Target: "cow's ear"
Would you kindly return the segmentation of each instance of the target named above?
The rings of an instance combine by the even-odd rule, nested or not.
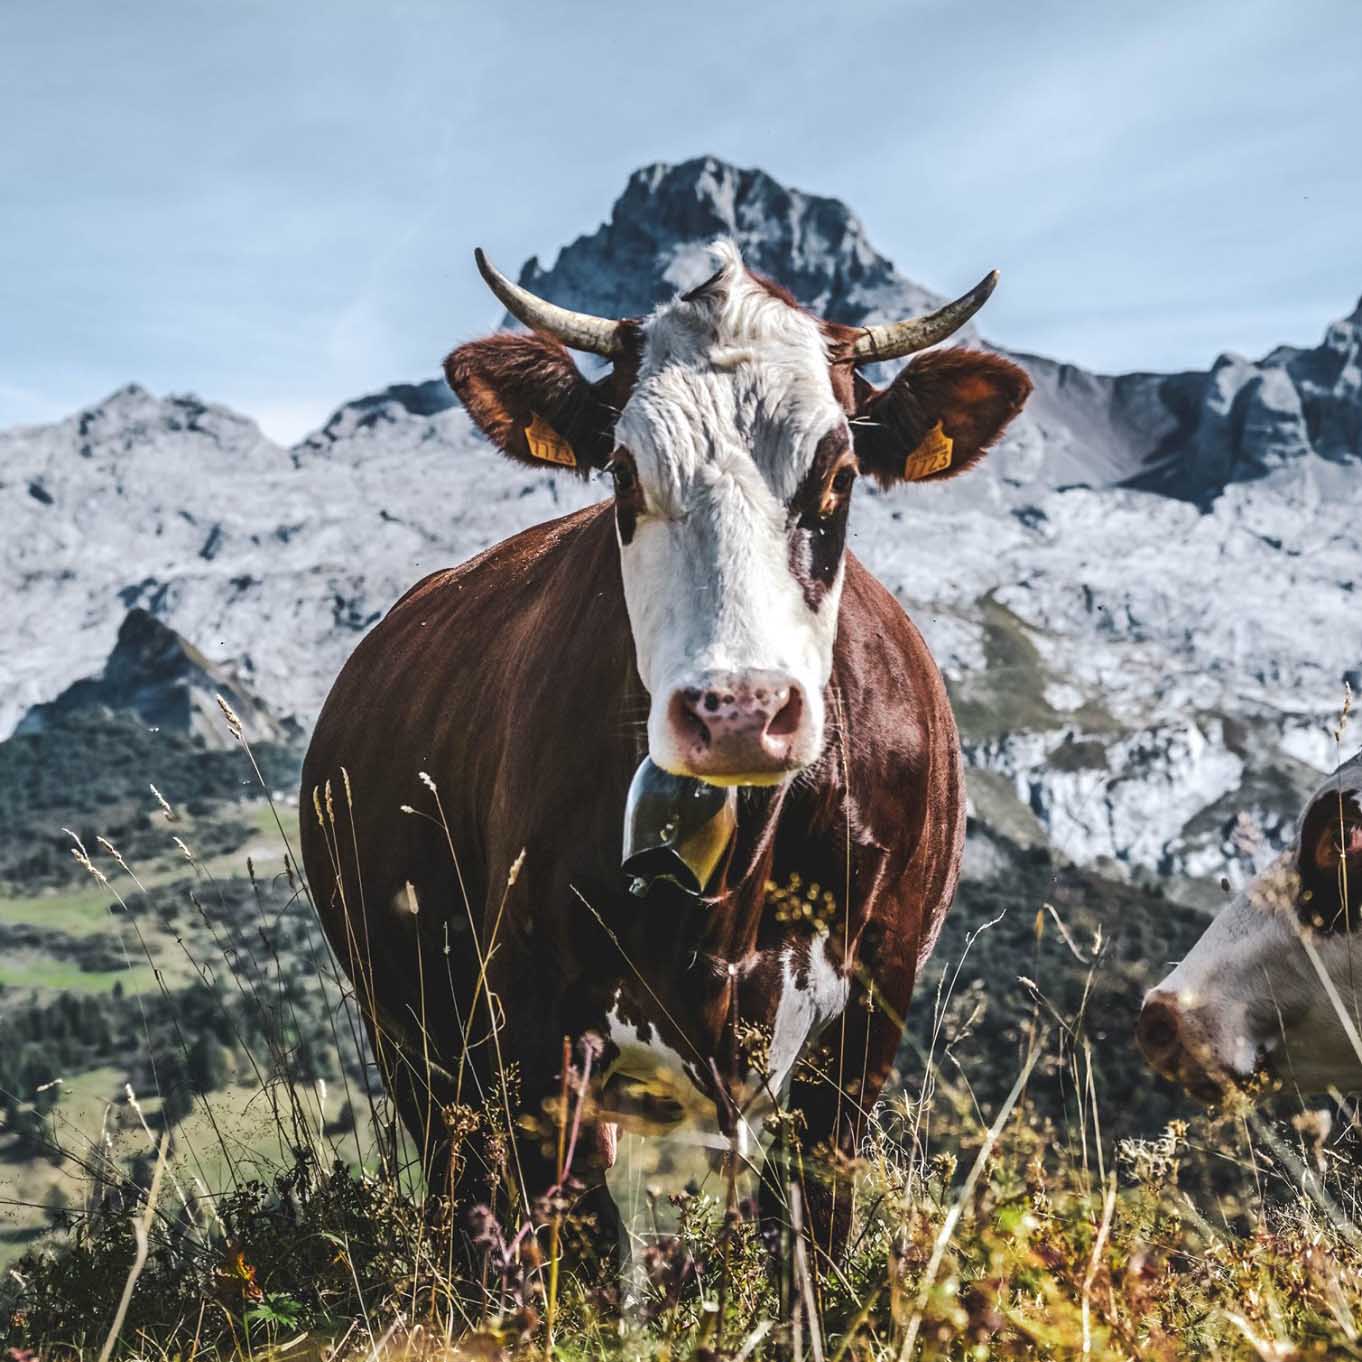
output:
[[[1033,385],[1020,367],[991,353],[961,349],[927,351],[903,370],[885,390],[876,389],[856,375],[854,441],[860,468],[886,487],[904,481],[932,481],[952,477],[976,463],[1021,409]]]
[[[605,467],[612,455],[615,411],[608,399],[610,378],[592,384],[583,377],[564,346],[553,338],[532,334],[503,333],[458,347],[444,363],[445,378],[481,431],[509,457],[532,466],[553,466],[587,475],[592,469]]]
[[[1350,927],[1357,927],[1355,914],[1362,902],[1362,792],[1327,788],[1316,795],[1301,820],[1298,848],[1298,868],[1307,897],[1303,906],[1307,911],[1307,921],[1322,917],[1325,925],[1334,925],[1334,919],[1347,907]]]

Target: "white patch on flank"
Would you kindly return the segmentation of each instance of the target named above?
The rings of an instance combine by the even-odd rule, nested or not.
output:
[[[729,1143],[719,1132],[712,1099],[700,1090],[680,1054],[658,1038],[657,1027],[625,1021],[619,1014],[619,991],[606,1018],[608,1039],[620,1050],[618,1056],[602,1074],[602,1087],[618,1074],[675,1096],[683,1105],[679,1118],[664,1125],[655,1120],[641,1123],[625,1119],[597,1123],[597,1141],[607,1170],[605,1182],[619,1212],[626,1265],[624,1275],[626,1305],[638,1303],[645,1285],[640,1249],[654,1239],[659,1222],[666,1231],[673,1228],[674,1216],[665,1199],[654,1198],[648,1190],[663,1169],[669,1170],[664,1182],[670,1187],[682,1185],[689,1175],[705,1180],[718,1154],[729,1149]]]
[[[765,1072],[750,1074],[744,1091],[737,1095],[743,1115],[738,1127],[739,1151],[744,1155],[765,1141],[764,1123],[777,1101],[785,1103],[796,1062],[830,1022],[843,1012],[849,996],[849,981],[836,970],[826,951],[827,935],[821,932],[809,942],[807,964],[801,967],[793,947],[782,951],[780,994],[772,1025]]]
[[[809,944],[809,958],[801,988],[793,950],[788,947],[782,954],[782,990],[773,1027],[769,1062],[771,1087],[784,1101],[795,1063],[804,1050],[845,1007],[849,996],[849,981],[833,966],[826,949],[827,933],[819,933]]]
[[[618,991],[606,1019],[609,1039],[621,1052],[602,1076],[605,1083],[617,1073],[662,1087],[684,1098],[684,1116],[664,1128],[631,1128],[622,1120],[597,1134],[607,1167],[607,1185],[619,1211],[631,1267],[626,1270],[626,1294],[636,1298],[643,1285],[637,1250],[652,1240],[661,1215],[665,1229],[670,1214],[664,1200],[655,1199],[648,1190],[662,1167],[670,1170],[669,1184],[693,1175],[703,1185],[722,1168],[718,1156],[731,1150],[737,1155],[739,1178],[751,1176],[758,1150],[768,1142],[764,1119],[773,1109],[772,1095],[784,1101],[797,1057],[846,1006],[850,987],[828,958],[826,932],[809,941],[807,965],[793,947],[780,953],[780,995],[771,1028],[767,1075],[752,1073],[733,1095],[741,1110],[731,1144],[720,1132],[713,1100],[700,1089],[682,1056],[658,1038],[656,1027],[629,1023],[620,1016]]]
[[[786,506],[809,469],[819,440],[847,420],[832,388],[823,333],[815,319],[775,298],[750,277],[733,243],[721,240],[712,250],[721,276],[699,298],[665,304],[647,321],[640,374],[616,426],[617,443],[634,457],[645,502],[630,543],[621,547],[622,576],[640,675],[653,700],[648,729],[651,756],[666,769],[682,770],[666,715],[670,696],[706,673],[764,671],[786,675],[801,687],[807,720],[798,760],[811,761],[822,747],[823,691],[830,676],[842,574],[813,611],[789,566]]]
[[[662,1073],[675,1077],[684,1077],[686,1084],[700,1094],[681,1055],[658,1037],[657,1028],[647,1022],[642,1027],[648,1038],[640,1039],[640,1025],[622,1020],[618,1013],[618,994],[614,1005],[606,1018],[608,1039],[618,1048],[619,1054],[603,1075],[603,1082],[618,1074],[646,1081]]]

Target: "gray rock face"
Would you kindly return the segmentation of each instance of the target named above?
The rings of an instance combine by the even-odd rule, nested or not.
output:
[[[333,446],[350,438],[362,431],[370,431],[399,423],[409,417],[429,417],[457,406],[458,400],[442,377],[417,384],[395,384],[375,393],[351,401],[338,408],[321,429],[303,440],[296,457],[329,453]]]
[[[1362,380],[1362,309],[1332,326],[1317,349],[1280,349],[1256,363],[1226,357],[1205,373],[1108,377],[1024,355],[1037,387],[1029,407],[979,473],[949,484],[856,492],[850,546],[910,610],[946,673],[964,736],[974,811],[1016,841],[1045,837],[1065,856],[1130,875],[1216,876],[1252,862],[1248,825],[1266,848],[1278,843],[1317,771],[1332,767],[1343,677],[1362,677]],[[605,496],[606,487],[508,463],[485,446],[439,380],[386,389],[348,404],[292,451],[273,446],[247,418],[188,396],[159,399],[133,386],[57,424],[0,433],[0,736],[31,710],[104,669],[127,611],[138,607],[193,643],[211,670],[224,664],[277,715],[309,727],[339,667],[363,634],[410,584],[523,528]],[[840,321],[906,314],[935,302],[875,253],[843,205],[784,189],[767,176],[704,160],[637,172],[607,226],[565,248],[550,271],[529,263],[521,279],[554,301],[607,314],[637,314],[697,277],[704,243],[722,231],[738,236],[752,262]]]
[[[326,429],[289,452],[269,442],[249,419],[191,397],[156,398],[134,385],[57,424],[0,431],[0,634],[0,734],[7,735],[28,710],[103,669],[126,611],[139,606],[192,642],[213,664],[230,663],[276,715],[310,725],[332,678],[361,635],[406,588],[427,572],[454,563],[529,524],[580,506],[604,489],[509,465],[486,449],[457,406],[421,416],[387,394],[343,407]]]
[[[1223,355],[1209,372],[1104,376],[1038,356],[1014,354],[1036,384],[1032,400],[975,488],[975,497],[1017,504],[1042,488],[1134,486],[1208,506],[1229,483],[1255,479],[1308,453],[1355,465],[1362,442],[1362,303],[1356,313],[1332,326],[1316,350],[1280,349],[1257,363]],[[918,314],[940,305],[943,298],[911,281],[871,245],[863,225],[844,203],[782,186],[768,175],[705,157],[674,165],[659,163],[635,171],[606,224],[563,248],[550,269],[532,257],[519,272],[522,285],[561,305],[609,316],[641,316],[680,290],[699,284],[709,271],[706,246],[717,236],[734,237],[751,267],[781,282],[816,314],[850,326]],[[979,343],[973,325],[960,333],[959,342]]]
[[[1207,504],[1229,484],[1261,478],[1310,454],[1362,476],[1362,302],[1352,315],[1331,325],[1320,345],[1308,351],[1282,347],[1255,363],[1236,355],[1222,355],[1206,376],[1186,375],[1169,408],[1177,423],[1162,446],[1150,454],[1147,467],[1129,479],[1129,484]]]
[[[829,320],[853,325],[919,314],[941,304],[943,299],[903,277],[871,246],[861,223],[842,202],[785,187],[761,170],[741,170],[710,156],[674,165],[659,163],[635,171],[613,209],[609,223],[563,247],[551,269],[544,269],[533,256],[519,273],[522,285],[558,304],[607,316],[642,316],[681,290],[696,286],[711,273],[706,248],[718,236],[736,239],[749,267],[784,284],[807,306]]]
[[[19,722],[16,733],[36,733],[73,712],[89,710],[134,714],[150,728],[165,729],[197,736],[209,747],[227,747],[235,742],[217,699],[219,695],[232,709],[248,742],[283,741],[296,734],[296,726],[278,723],[231,667],[213,664],[183,638],[144,609],[135,608],[126,614],[102,674],[75,682],[52,701],[32,708]]]

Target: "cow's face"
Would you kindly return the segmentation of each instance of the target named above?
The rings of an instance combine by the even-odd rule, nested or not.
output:
[[[842,577],[846,526],[856,468],[847,413],[834,393],[824,332],[813,318],[764,289],[732,257],[711,285],[662,309],[645,325],[640,372],[615,429],[614,470],[622,573],[640,675],[652,698],[648,730],[652,759],[669,771],[731,781],[769,781],[816,759],[824,741],[824,689],[830,676]]]
[[[956,350],[928,352],[881,392],[856,375],[855,332],[826,325],[798,307],[784,291],[748,273],[731,243],[715,246],[716,275],[640,323],[615,324],[614,372],[589,385],[556,341],[544,336],[499,336],[459,348],[447,360],[446,375],[481,428],[512,457],[611,472],[621,570],[639,674],[650,695],[649,754],[665,770],[722,784],[771,784],[816,761],[825,745],[825,691],[831,675],[853,484],[861,472],[885,484],[950,476],[975,462],[1022,405],[1031,385],[1022,371],[996,356]]]
[[[1137,1031],[1138,1042],[1152,1066],[1206,1103],[1261,1073],[1307,1093],[1327,1088],[1362,1092],[1362,1042],[1356,1014],[1362,999],[1362,756],[1360,752],[1317,791],[1302,814],[1294,843],[1274,864],[1226,905],[1188,955],[1145,999]]]

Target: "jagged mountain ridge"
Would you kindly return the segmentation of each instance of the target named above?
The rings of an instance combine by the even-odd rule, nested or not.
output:
[[[1331,758],[1323,723],[1341,698],[1340,677],[1362,665],[1353,592],[1362,551],[1357,449],[1348,449],[1359,328],[1355,316],[1332,327],[1320,352],[1279,350],[1261,363],[1313,388],[1302,402],[1308,448],[1285,425],[1231,416],[1229,435],[1256,450],[1250,472],[1161,492],[1113,485],[1204,423],[1194,414],[1229,389],[1218,374],[1102,376],[1024,356],[1038,384],[1030,409],[988,461],[992,474],[884,495],[861,488],[852,519],[852,547],[908,605],[949,676],[965,733],[976,809],[1019,836],[1045,836],[1078,861],[1111,858],[1129,870],[1217,874],[1245,801],[1271,835],[1300,786]],[[9,586],[0,618],[11,646],[0,664],[0,734],[30,709],[103,666],[127,609],[142,606],[238,675],[279,714],[309,724],[335,672],[360,636],[410,583],[522,528],[603,495],[603,486],[510,465],[487,450],[438,380],[390,388],[341,407],[321,430],[289,452],[271,444],[247,418],[188,396],[158,399],[133,386],[58,424],[0,433],[0,574]],[[688,259],[715,219],[757,233],[761,220],[734,205],[779,202],[766,182],[706,161],[638,173],[611,221],[619,233],[645,215],[650,184],[658,216],[638,254],[655,273],[633,280],[614,297],[567,293],[566,255],[583,278],[606,278],[616,238],[605,229],[568,247],[550,271],[528,266],[521,277],[551,298],[604,312],[642,311],[674,260]],[[866,249],[861,229],[834,232],[828,199],[814,209],[791,200],[755,262],[799,289],[833,289],[841,256],[817,264],[813,241],[827,239],[852,256]],[[1320,430],[1342,433],[1317,450]]]
[[[920,314],[940,305],[945,299],[904,277],[870,243],[859,219],[840,201],[787,188],[759,169],[739,169],[709,156],[672,166],[659,162],[633,172],[608,221],[562,248],[550,268],[533,256],[519,270],[519,283],[552,302],[603,316],[639,317],[680,292],[699,284],[712,271],[707,248],[719,236],[736,240],[749,267],[778,280],[819,316],[853,325]],[[417,415],[454,406],[454,397],[440,380],[417,384],[397,384],[342,406],[317,433],[324,441],[376,416],[389,402]],[[972,325],[961,334],[975,338]]]
[[[296,734],[296,726],[279,723],[230,666],[212,663],[176,632],[140,606],[125,615],[112,651],[100,675],[76,681],[53,700],[33,707],[20,719],[16,733],[37,733],[75,713],[86,711],[131,714],[150,728],[196,736],[208,747],[226,747],[232,740],[223,722],[218,696],[230,706],[248,742],[284,742]]]
[[[749,267],[778,280],[821,317],[852,325],[918,314],[945,300],[904,277],[872,246],[859,219],[840,201],[787,188],[759,169],[740,169],[712,157],[700,157],[674,166],[659,162],[633,172],[607,223],[563,248],[550,269],[532,257],[519,272],[521,284],[553,302],[606,316],[642,316],[678,292],[698,285],[712,270],[705,247],[718,236],[735,239]]]
[[[1177,376],[1181,381],[1169,388],[1168,408],[1178,419],[1178,427],[1151,457],[1148,469],[1130,480],[1132,485],[1204,502],[1229,483],[1254,479],[1309,454],[1356,469],[1362,444],[1362,299],[1353,313],[1330,326],[1318,348],[1279,347],[1255,363],[1233,354],[1221,355],[1208,374]]]
[[[1231,482],[1249,480],[1309,452],[1330,461],[1354,460],[1362,444],[1362,301],[1352,315],[1331,325],[1319,347],[1280,347],[1257,362],[1225,353],[1206,371],[1102,375],[1044,357],[1003,350],[1029,371],[1036,388],[1026,411],[989,469],[992,494],[1014,503],[1036,487],[1131,485],[1207,505]],[[840,201],[787,188],[759,169],[739,169],[710,156],[672,165],[657,163],[634,172],[606,222],[563,247],[549,268],[532,256],[519,271],[520,283],[553,302],[605,316],[642,316],[677,291],[697,285],[710,271],[707,246],[717,236],[733,237],[751,267],[782,282],[814,313],[851,326],[919,314],[940,305],[944,298],[908,279],[872,245],[860,220]],[[423,415],[453,402],[439,381],[394,387],[342,407],[321,432],[348,428],[388,401]],[[962,343],[980,343],[973,324],[959,334]]]

